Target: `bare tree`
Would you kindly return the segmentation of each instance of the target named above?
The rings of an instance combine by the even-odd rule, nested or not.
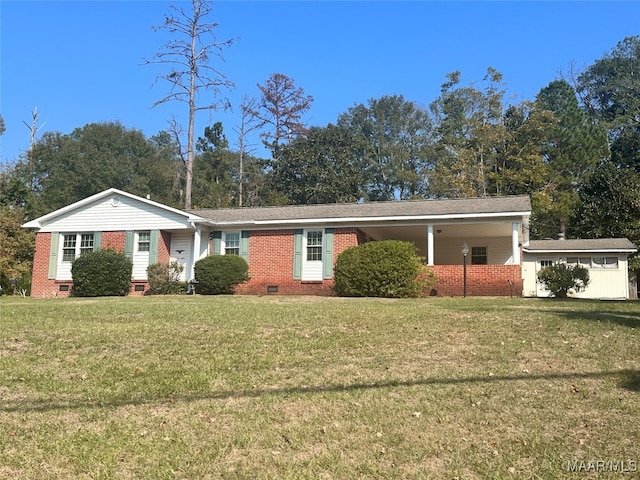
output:
[[[169,127],[169,134],[175,143],[177,149],[177,153],[182,163],[182,168],[178,162],[177,164],[174,181],[174,188],[178,194],[180,201],[183,202],[184,192],[182,187],[183,167],[186,169],[187,163],[187,153],[182,144],[183,130],[176,118],[174,116],[168,121]]]
[[[181,7],[171,5],[163,25],[154,28],[154,30],[166,30],[175,38],[166,43],[161,51],[155,54],[152,60],[146,60],[144,64],[160,64],[169,66],[168,72],[160,74],[155,78],[167,81],[171,85],[170,93],[153,104],[153,107],[171,101],[188,103],[188,123],[185,168],[185,209],[191,208],[191,191],[193,175],[193,165],[195,154],[195,120],[196,112],[202,110],[214,110],[230,108],[229,99],[220,97],[222,89],[231,89],[235,85],[220,71],[209,64],[212,56],[224,62],[223,49],[232,45],[235,39],[220,41],[216,38],[214,31],[218,24],[207,20],[212,10],[212,2],[208,0],[191,0],[192,11],[186,11]],[[212,92],[212,101],[202,101],[202,92]]]
[[[258,106],[250,112],[257,120],[259,126],[262,127],[267,125],[271,126],[271,130],[262,133],[265,145],[271,149],[275,158],[277,150],[281,142],[287,142],[300,135],[306,133],[307,129],[302,120],[302,115],[310,108],[314,97],[304,94],[303,88],[296,88],[293,79],[281,73],[274,73],[269,77],[264,85],[258,85],[262,95]]]
[[[39,126],[37,126],[38,118],[38,114],[37,107],[34,107],[32,114],[32,123],[30,124],[24,121],[23,122],[27,127],[30,131],[30,144],[29,151],[31,151],[35,145],[35,141],[37,134],[44,126],[46,122]]]
[[[239,168],[238,191],[239,193],[238,204],[241,208],[243,205],[243,186],[244,168],[243,170],[244,155],[250,152],[249,147],[252,145],[247,143],[247,135],[251,132],[257,129],[260,125],[253,113],[257,108],[257,99],[244,96],[240,105],[241,117],[240,126],[233,128],[238,137],[237,144],[239,151]]]

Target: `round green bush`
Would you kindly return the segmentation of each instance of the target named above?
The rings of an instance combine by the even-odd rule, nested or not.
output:
[[[225,294],[233,293],[236,286],[249,280],[248,269],[248,264],[242,257],[235,255],[211,255],[196,262],[194,268],[195,279],[197,282],[196,289],[197,293],[208,295]]]
[[[133,265],[131,260],[122,253],[111,249],[102,249],[85,253],[75,259],[72,265],[73,296],[82,297],[111,296],[123,296],[128,294],[130,286]]]
[[[566,298],[570,290],[577,292],[584,291],[590,282],[589,273],[587,269],[579,265],[572,266],[562,263],[557,263],[544,268],[538,272],[538,280],[558,298]]]
[[[341,296],[375,297],[396,298],[423,296],[426,289],[435,284],[435,274],[423,265],[423,259],[417,255],[417,249],[413,243],[394,240],[368,242],[361,245],[348,248],[339,255],[334,268],[335,288],[336,293]]]

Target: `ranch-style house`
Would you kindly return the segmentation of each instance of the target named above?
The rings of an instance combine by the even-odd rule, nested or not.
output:
[[[52,212],[22,225],[36,231],[36,248],[33,268],[31,297],[69,296],[72,289],[71,265],[73,260],[84,252],[100,248],[114,248],[122,251],[134,261],[130,294],[143,294],[148,288],[146,268],[152,263],[176,261],[184,266],[182,281],[193,280],[194,262],[208,255],[240,255],[248,261],[251,280],[235,289],[240,294],[296,294],[333,295],[333,266],[338,255],[345,249],[365,242],[392,239],[413,242],[437,277],[437,283],[428,294],[441,296],[476,295],[534,295],[542,293],[531,282],[531,277],[548,253],[539,242],[529,242],[530,198],[519,196],[288,206],[182,210],[112,188]],[[617,297],[628,298],[627,256],[636,248],[627,240],[625,244],[613,243],[610,250],[581,251],[580,256],[569,248],[566,260],[576,257],[581,263],[588,255],[593,261],[591,268],[597,269],[602,256],[606,263],[604,269],[626,279],[627,294],[620,289],[612,292]],[[526,261],[532,262],[532,268],[523,265],[523,254]]]

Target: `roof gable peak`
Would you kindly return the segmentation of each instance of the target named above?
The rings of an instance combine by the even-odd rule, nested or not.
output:
[[[113,197],[114,201],[119,197],[127,198],[137,202],[141,202],[167,212],[173,213],[195,221],[203,220],[201,217],[185,211],[174,208],[152,200],[148,198],[144,198],[116,188],[110,188],[105,190],[43,215],[22,225],[23,228],[41,228],[43,224],[68,213],[106,198]]]

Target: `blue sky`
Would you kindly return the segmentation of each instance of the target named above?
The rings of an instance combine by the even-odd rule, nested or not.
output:
[[[296,85],[315,98],[306,120],[309,125],[325,126],[354,105],[387,95],[402,94],[405,99],[426,106],[437,97],[446,74],[459,69],[464,84],[481,80],[488,66],[503,73],[510,101],[533,100],[537,92],[573,65],[582,70],[614,47],[623,37],[640,34],[640,1],[501,2],[359,1],[215,1],[212,19],[220,24],[216,32],[218,39],[238,38],[234,45],[224,51],[225,62],[213,64],[237,85],[234,90],[225,93],[236,110],[227,112],[205,112],[198,115],[197,133],[201,135],[205,126],[220,120],[232,147],[236,139],[233,130],[240,122],[237,106],[244,95],[259,96],[258,87],[273,73],[282,73],[294,79]],[[0,5],[0,111],[8,130],[0,139],[0,162],[13,162],[28,148],[31,113],[37,106],[41,131],[58,131],[65,134],[92,122],[119,121],[127,127],[141,130],[149,137],[166,128],[172,115],[186,124],[185,104],[167,104],[151,109],[152,103],[167,94],[169,87],[161,82],[153,85],[159,66],[143,66],[143,58],[150,58],[168,39],[165,32],[154,32],[152,27],[161,23],[171,1],[21,1],[1,0]]]

